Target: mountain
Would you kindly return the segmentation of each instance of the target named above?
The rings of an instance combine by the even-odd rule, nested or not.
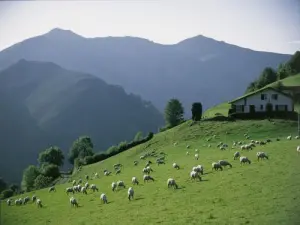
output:
[[[1,171],[8,171],[0,176],[16,177],[20,178],[21,172],[29,163],[36,163],[38,153],[51,145],[58,145],[66,154],[74,140],[82,135],[89,135],[93,140],[95,147],[95,151],[105,150],[109,147],[125,140],[130,141],[139,130],[146,134],[150,131],[155,132],[163,123],[163,116],[151,103],[143,100],[138,96],[132,94],[128,95],[121,87],[108,84],[99,78],[88,74],[67,70],[51,62],[41,62],[21,60],[0,72],[0,110],[1,155],[5,155],[1,160]],[[9,169],[12,164],[17,165],[13,172]]]
[[[125,88],[126,92],[138,94],[152,102],[159,110],[163,111],[167,101],[174,97],[179,98],[183,103],[188,117],[190,113],[191,104],[195,101],[201,101],[205,109],[221,102],[229,100],[244,93],[244,88],[268,66],[276,68],[278,64],[288,60],[291,55],[254,51],[211,39],[201,35],[185,40],[173,45],[166,45],[158,44],[142,38],[130,37],[85,38],[70,31],[56,28],[43,35],[31,38],[14,45],[0,52],[0,70],[23,58],[30,60],[53,62],[68,69],[87,72],[95,75],[112,84],[118,84]]]

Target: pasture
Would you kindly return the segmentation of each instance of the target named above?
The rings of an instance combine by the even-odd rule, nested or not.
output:
[[[31,202],[27,205],[17,206],[7,206],[5,202],[1,202],[1,224],[10,225],[20,224],[25,225],[43,225],[48,224],[81,225],[118,224],[126,225],[155,224],[226,224],[230,225],[239,224],[259,224],[288,225],[299,224],[300,218],[300,156],[297,155],[296,148],[300,143],[300,139],[295,140],[297,126],[296,122],[277,120],[273,123],[263,119],[263,121],[213,122],[203,122],[190,126],[191,120],[174,128],[158,134],[150,141],[101,162],[83,167],[81,171],[74,174],[72,180],[81,178],[85,184],[85,175],[93,176],[96,171],[101,177],[89,180],[89,184],[96,184],[100,191],[94,193],[89,189],[87,195],[80,193],[73,194],[80,204],[78,208],[71,207],[69,200],[72,194],[68,196],[65,192],[66,187],[72,187],[71,182],[56,186],[56,192],[48,193],[48,189],[40,190],[22,195],[22,197],[35,195],[42,200],[43,208],[39,208]],[[256,146],[252,151],[242,150],[237,146],[232,148],[233,141],[243,141],[248,144],[252,140],[262,140],[271,139],[272,142],[262,146]],[[144,160],[139,159],[142,154],[154,151],[159,155],[161,151],[166,154],[165,165],[157,165],[154,157],[149,157]],[[200,164],[204,166],[203,181],[192,181],[189,176],[192,167]],[[155,180],[144,184],[142,170],[149,159],[154,163],[150,166],[154,171],[150,174]],[[222,159],[227,160],[234,166],[221,171],[212,171],[211,163]],[[233,153],[240,150],[242,156],[247,156],[253,163],[240,165],[239,160],[233,160]],[[124,180],[126,187],[115,192],[111,191],[111,183],[119,180]],[[259,150],[268,153],[269,160],[257,161],[256,154]],[[167,178],[174,178],[178,185],[178,189],[167,188]],[[134,188],[135,193],[134,200],[127,200],[127,191],[130,186]],[[116,175],[112,166],[117,163],[123,163],[121,173]],[[100,193],[106,193],[108,200],[108,205],[101,204]],[[230,146],[223,151],[215,146],[222,141]],[[135,175],[141,183],[138,185],[131,185],[131,179]],[[194,159],[195,149],[199,150],[199,161]],[[104,168],[112,172],[110,176],[103,176]],[[174,161],[181,167],[178,171],[172,167]],[[291,141],[285,138],[290,134],[294,137]],[[244,137],[245,132],[250,135],[249,141]],[[132,165],[134,160],[140,161],[137,166]],[[185,147],[190,144],[189,150]],[[186,155],[187,150],[191,155]],[[275,140],[279,137],[280,141]],[[178,143],[175,147],[174,142]]]

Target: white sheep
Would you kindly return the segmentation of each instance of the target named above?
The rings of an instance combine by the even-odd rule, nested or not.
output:
[[[97,191],[98,193],[98,189],[95,184],[91,184],[90,189],[94,191],[93,192]]]
[[[53,186],[49,188],[49,192],[56,191],[55,186]]]
[[[76,180],[72,180],[74,181],[72,183],[74,187],[76,184]]]
[[[259,159],[264,159],[264,158],[268,159],[268,157],[265,152],[257,152],[256,157],[257,155],[257,159],[259,162]]]
[[[201,180],[201,178],[198,172],[194,171],[191,171],[190,174],[191,179],[196,180],[194,179],[198,178],[200,182]]]
[[[190,147],[190,145],[187,145],[186,148],[189,149]]]
[[[178,186],[173,178],[169,178],[167,181],[167,185],[169,187],[167,188],[172,187],[175,189],[179,188],[178,187]]]
[[[9,199],[6,201],[8,206],[12,205],[11,204],[11,199]]]
[[[201,173],[203,176],[204,171],[204,167],[202,165],[198,165],[198,166],[192,168],[192,171],[196,171],[194,172]]]
[[[22,203],[22,199],[16,199],[15,201],[15,205],[21,205]]]
[[[158,159],[156,161],[159,167],[160,164],[165,164],[164,160]]]
[[[67,186],[66,191],[67,194],[72,192],[74,195],[74,188],[72,187],[68,187]]]
[[[31,201],[29,200],[31,199],[27,196],[23,199],[23,203],[24,205],[28,203],[27,202]]]
[[[179,165],[177,163],[173,163],[173,168],[178,169],[176,170],[180,169]]]
[[[89,187],[89,183],[87,181],[84,186],[87,190]]]
[[[195,154],[195,159],[198,160],[199,158],[199,154]]]
[[[231,165],[228,161],[224,160],[219,160],[218,162],[221,166],[226,167],[226,166],[230,166],[231,169],[232,167],[232,163]]]
[[[295,139],[300,139],[300,136],[295,136]]]
[[[238,151],[234,153],[234,158],[232,159],[236,160],[239,156],[240,158],[240,151],[239,153]]]
[[[78,207],[78,203],[76,199],[73,197],[72,198],[71,196],[70,201],[71,206],[75,206]]]
[[[39,199],[36,200],[37,207],[40,207],[41,209],[42,205],[42,201]]]
[[[138,186],[139,183],[136,177],[132,177],[132,184],[137,184]]]
[[[177,142],[176,142],[173,144],[175,148],[176,145],[177,147]]]
[[[87,194],[86,188],[84,186],[83,188],[82,186],[81,191],[83,194]]]
[[[117,186],[117,183],[113,182],[112,181],[111,188],[112,186],[112,191],[116,191],[115,190]]]
[[[300,144],[297,148],[298,155],[300,152]]]
[[[287,140],[291,140],[292,139],[292,135],[291,135],[287,137]]]
[[[81,184],[82,183],[82,179],[79,179],[78,184]]]
[[[101,201],[105,204],[109,203],[107,202],[107,198],[105,194],[103,192],[100,197]]]
[[[125,186],[124,182],[120,180],[120,181],[117,182],[117,187],[121,187],[125,188]]]
[[[195,149],[195,152],[198,153],[198,149]]]
[[[107,171],[105,171],[104,174],[105,176],[109,176],[111,172]]]
[[[153,179],[150,175],[144,175],[143,178],[144,184],[146,180],[148,182],[150,180],[154,181],[154,177]]]
[[[186,155],[190,155],[190,154],[187,150]]]
[[[153,171],[149,165],[148,167],[144,168],[143,169],[143,173],[149,174],[151,174],[149,173]]]
[[[240,157],[240,162],[241,164],[245,164],[246,163],[251,164],[251,162],[247,157],[243,156]]]
[[[128,199],[130,200],[134,198],[134,191],[132,187],[129,187],[128,192]]]
[[[219,170],[220,168],[221,172],[223,170],[222,166],[218,163],[217,162],[213,162],[212,165],[212,171],[214,169],[215,170]]]
[[[94,176],[95,178],[99,178],[99,177],[98,173],[95,173]]]

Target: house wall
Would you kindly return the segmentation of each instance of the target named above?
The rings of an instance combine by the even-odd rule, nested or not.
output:
[[[288,111],[293,111],[293,101],[292,99],[273,90],[268,89],[264,91],[263,91],[240,100],[233,103],[234,105],[239,106],[244,105],[244,112],[246,113],[250,112],[250,105],[254,105],[255,107],[255,111],[258,112],[266,111],[266,104],[270,102],[273,106],[273,110],[275,110],[275,106],[278,105],[287,105],[288,109]],[[266,100],[261,100],[261,94],[266,94],[267,96]],[[272,98],[272,94],[276,94],[278,95],[278,99],[277,100],[273,99]],[[263,109],[261,109],[261,105],[263,105]]]

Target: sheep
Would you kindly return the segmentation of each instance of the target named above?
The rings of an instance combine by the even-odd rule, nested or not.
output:
[[[98,173],[95,173],[94,176],[95,178],[99,178],[99,177]]]
[[[56,193],[56,189],[55,186],[51,186],[49,189],[49,192],[51,192],[55,191]]]
[[[34,194],[32,197],[32,202],[35,202],[37,198],[36,197]]]
[[[173,163],[173,168],[178,169],[176,170],[180,169],[179,165],[175,163]]]
[[[243,156],[241,156],[240,159],[240,163],[241,165],[246,163],[251,164],[251,162],[247,157]]]
[[[134,198],[134,191],[132,187],[129,187],[128,192],[128,199],[130,200]]]
[[[222,166],[218,163],[217,162],[213,162],[212,165],[212,171],[214,169],[215,170],[219,170],[220,168],[221,172],[223,170]]]
[[[86,180],[89,180],[89,176],[87,175],[85,175]]]
[[[76,184],[76,180],[72,180],[74,181],[72,183],[74,187]]]
[[[159,167],[160,164],[164,164],[166,163],[162,160],[159,159],[156,161]]]
[[[140,155],[140,159],[145,159],[145,156],[143,154],[141,157]]]
[[[203,176],[204,171],[204,167],[202,165],[198,165],[198,166],[192,168],[192,171],[196,171],[194,172],[201,173]]]
[[[11,204],[11,199],[9,199],[6,201],[8,206],[12,205]]]
[[[120,174],[121,172],[121,170],[119,169],[114,173],[116,174]]]
[[[85,187],[82,187],[81,190],[82,193],[87,195],[87,192]]]
[[[199,176],[199,173],[194,171],[191,171],[190,176],[192,180],[193,178],[193,180],[197,178],[198,178],[200,182],[201,180],[201,176]]]
[[[195,152],[198,153],[198,149],[195,149]]]
[[[210,149],[211,145],[211,144],[209,144],[208,146]]]
[[[300,139],[300,136],[295,136],[295,139]]]
[[[89,187],[89,183],[87,181],[84,186],[87,190]]]
[[[199,158],[199,154],[195,154],[195,159],[198,160]]]
[[[104,174],[105,176],[109,176],[111,172],[107,171],[105,171]]]
[[[117,186],[117,183],[113,182],[112,181],[111,188],[112,186],[112,191],[116,191],[115,190]]]
[[[167,181],[167,185],[169,187],[167,188],[172,187],[175,189],[179,188],[178,187],[178,186],[173,178],[169,178]]]
[[[178,143],[176,142],[172,145],[175,147]]]
[[[79,190],[78,186],[73,186],[73,194],[75,192],[79,192]],[[81,189],[81,188],[80,187],[80,189]]]
[[[153,171],[149,166],[145,168],[143,168],[143,173],[150,174],[150,170],[152,173]]]
[[[72,198],[71,196],[70,201],[71,206],[75,206],[78,207],[78,203],[76,199],[73,197]]]
[[[22,199],[16,199],[15,201],[15,205],[21,205],[22,203]]]
[[[66,191],[67,194],[72,192],[74,195],[74,191],[73,187],[68,187],[67,186]]]
[[[240,158],[240,151],[239,153],[238,151],[234,153],[234,158],[232,159],[236,160],[239,156]]]
[[[124,166],[122,164],[118,163],[119,164],[114,164],[113,166],[114,168],[118,168]]]
[[[138,161],[134,161],[134,166],[137,166],[138,165]]]
[[[264,158],[268,159],[268,157],[265,152],[257,152],[256,157],[257,155],[257,159],[259,162],[259,159],[264,159]]]
[[[138,185],[139,183],[136,177],[132,177],[132,183],[133,185],[136,184]]]
[[[300,152],[300,144],[297,148],[298,155]]]
[[[79,179],[78,184],[81,184],[82,183],[82,179]]]
[[[28,196],[23,199],[23,203],[24,205],[31,200],[30,199]]]
[[[226,167],[226,166],[230,166],[230,168],[232,168],[232,164],[231,164],[227,161],[223,160],[219,160],[218,162],[221,166]]]
[[[154,177],[153,179],[150,175],[144,175],[143,178],[144,184],[146,180],[148,182],[150,180],[154,181]]]
[[[186,155],[190,155],[190,154],[187,150]]]
[[[36,200],[37,207],[43,208],[42,207],[42,201],[39,199]]]
[[[100,199],[104,204],[108,204],[107,197],[103,192],[100,197]]]
[[[291,140],[292,139],[292,135],[291,135],[287,137],[287,140]]]
[[[121,187],[125,188],[125,185],[123,181],[118,181],[117,183],[117,187]]]
[[[98,193],[98,189],[95,184],[91,184],[90,189],[94,191],[93,192],[97,191]]]
[[[190,145],[187,145],[186,148],[189,149],[190,147]]]

